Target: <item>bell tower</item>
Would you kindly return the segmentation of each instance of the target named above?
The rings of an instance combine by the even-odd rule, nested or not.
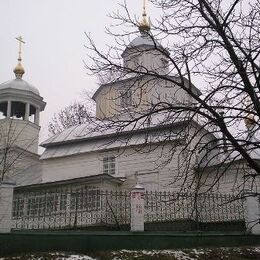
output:
[[[22,78],[25,72],[22,63],[22,44],[25,43],[21,37],[16,37],[19,45],[18,58],[18,63],[14,69],[15,79],[0,84],[0,149],[19,150],[20,152],[24,151],[33,154],[38,154],[39,134],[40,128],[39,124],[40,116],[40,112],[44,110],[46,104],[40,94],[37,88],[27,82]]]

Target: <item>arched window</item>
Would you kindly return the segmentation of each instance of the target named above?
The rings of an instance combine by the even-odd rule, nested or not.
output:
[[[7,117],[7,110],[8,102],[1,102],[0,105],[0,119],[3,119]]]
[[[11,104],[11,118],[15,119],[19,119],[24,120],[25,118],[25,103],[14,101],[12,101]]]

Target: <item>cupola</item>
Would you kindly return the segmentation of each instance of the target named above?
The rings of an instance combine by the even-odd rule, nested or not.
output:
[[[152,36],[151,31],[151,25],[150,20],[147,15],[146,8],[146,2],[144,1],[142,17],[138,25],[138,28],[140,32],[140,35],[130,42],[130,43],[125,49],[122,54],[124,65],[127,68],[134,71],[147,71],[159,73],[163,74],[167,74],[169,70],[168,65],[168,58],[169,52]]]

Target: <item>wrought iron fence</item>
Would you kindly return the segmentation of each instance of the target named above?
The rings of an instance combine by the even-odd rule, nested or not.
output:
[[[192,215],[193,207],[193,198],[190,194],[186,193],[164,192],[160,192],[152,191],[150,192],[146,192],[145,197],[145,222],[157,222],[177,220],[186,219],[190,219]]]
[[[119,227],[121,224],[130,224],[130,207],[131,205],[129,192],[123,191],[105,191],[95,188],[85,187],[80,187],[49,189],[45,189],[34,191],[15,191],[13,205],[13,229],[53,229],[76,228],[83,228],[93,226],[115,225]],[[145,223],[151,223],[180,220],[194,220],[200,222],[215,222],[239,220],[244,220],[244,211],[242,199],[236,199],[233,195],[209,194],[175,193],[176,192],[158,192],[146,192],[144,197],[145,201]]]
[[[103,191],[96,189],[78,188],[80,189],[62,189],[28,192],[18,192],[14,194],[13,209],[13,229],[50,229],[73,228],[82,228],[90,226],[107,225],[122,225],[130,222],[130,197],[127,192],[107,191]]]
[[[244,203],[243,199],[230,194],[206,193],[202,194],[199,194],[195,200],[197,209],[198,211],[197,216],[199,222],[220,222],[229,221],[244,220]]]
[[[145,222],[158,222],[189,219],[201,222],[221,222],[239,220],[244,220],[244,210],[243,201],[241,198],[237,198],[233,195],[228,194],[206,193],[201,194],[187,193],[163,192],[158,192],[146,192],[145,197]]]

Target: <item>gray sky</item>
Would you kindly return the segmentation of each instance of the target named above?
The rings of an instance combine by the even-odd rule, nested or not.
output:
[[[120,0],[105,0],[100,1],[80,0],[0,0],[0,83],[5,82],[14,78],[13,69],[17,62],[18,43],[14,38],[21,35],[26,43],[23,47],[23,64],[26,72],[22,78],[38,88],[47,105],[45,111],[41,113],[41,140],[48,138],[47,125],[54,113],[71,102],[80,98],[80,94],[84,88],[93,92],[97,87],[95,78],[87,75],[82,61],[86,56],[86,50],[83,45],[86,43],[84,32],[90,33],[99,46],[101,47],[109,43],[109,38],[105,35],[104,28],[114,22],[106,15],[114,11],[116,11],[119,7]],[[128,0],[127,2],[132,15],[140,16],[142,11],[142,0]],[[156,16],[156,11],[151,6],[147,9],[152,16]]]

